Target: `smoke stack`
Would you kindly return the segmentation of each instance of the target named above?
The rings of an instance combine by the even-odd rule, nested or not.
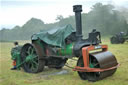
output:
[[[75,16],[76,24],[76,34],[77,40],[81,40],[83,36],[82,35],[82,29],[81,16],[82,9],[82,5],[74,5],[73,8],[73,12],[75,12]]]

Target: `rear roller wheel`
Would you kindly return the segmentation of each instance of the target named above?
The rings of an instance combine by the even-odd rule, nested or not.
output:
[[[39,54],[38,56],[37,51],[34,46],[34,45],[28,43],[24,45],[21,51],[21,54],[22,62],[26,62],[23,64],[23,68],[26,72],[31,73],[37,73],[42,71],[44,67],[44,62],[40,61],[39,58]]]

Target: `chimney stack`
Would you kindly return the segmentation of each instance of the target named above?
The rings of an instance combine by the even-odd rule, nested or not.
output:
[[[76,24],[76,34],[77,40],[81,40],[83,36],[82,33],[82,25],[81,20],[83,19],[81,19],[82,5],[74,5],[73,8],[73,12],[75,12],[75,16]]]

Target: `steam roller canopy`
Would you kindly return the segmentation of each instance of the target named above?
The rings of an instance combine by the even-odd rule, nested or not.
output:
[[[104,51],[106,52],[99,52],[90,54],[90,60],[89,58],[90,64],[89,62],[90,67],[93,66],[91,67],[96,68],[105,69],[110,68],[117,65],[118,64],[116,59],[114,55],[110,52],[108,51]],[[116,70],[116,67],[115,69],[109,70],[102,72],[88,72],[86,73],[87,77],[88,80],[93,81],[100,80],[104,78],[112,75]]]

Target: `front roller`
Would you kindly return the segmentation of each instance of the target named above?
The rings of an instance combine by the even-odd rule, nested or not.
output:
[[[84,47],[82,50],[82,52],[83,56],[79,58],[79,61],[78,59],[77,65],[74,70],[77,71],[78,71],[78,73],[81,79],[86,80],[86,79],[90,81],[95,81],[100,80],[109,76],[110,76],[115,73],[116,69],[117,69],[118,65],[117,61],[115,57],[111,52],[107,51],[107,46],[105,45],[101,45],[103,46],[94,46]],[[102,51],[98,52],[89,53],[89,51],[95,50],[96,49],[102,49]]]

